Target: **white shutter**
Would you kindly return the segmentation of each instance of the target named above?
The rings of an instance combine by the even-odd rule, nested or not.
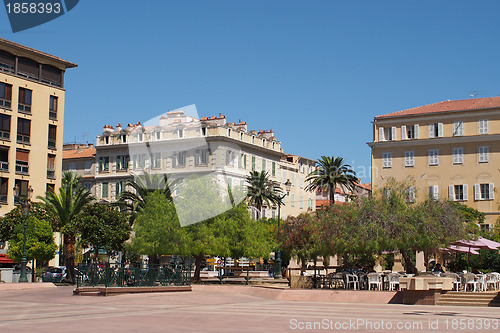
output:
[[[385,141],[384,136],[384,129],[383,127],[379,127],[379,141]]]
[[[394,126],[392,126],[391,130],[392,136],[391,140],[396,140],[396,127]]]
[[[454,189],[454,185],[449,185],[449,200],[451,201],[455,201]]]
[[[420,125],[416,124],[414,126],[414,138],[417,139],[419,138],[419,126]]]
[[[492,200],[494,199],[494,185],[493,183],[489,183],[489,199]]]
[[[477,200],[481,200],[481,198],[480,185],[478,184],[474,184],[474,200],[479,201]]]
[[[434,185],[433,188],[433,195],[434,199],[438,200],[439,198],[439,189],[438,185]]]
[[[464,184],[463,187],[463,199],[464,201],[468,201],[468,184]]]
[[[438,123],[438,137],[443,137],[443,123]]]
[[[429,126],[429,138],[434,138],[434,123],[431,123]]]
[[[407,133],[406,126],[404,125],[402,126],[401,127],[401,138],[402,140],[406,140],[407,138]]]

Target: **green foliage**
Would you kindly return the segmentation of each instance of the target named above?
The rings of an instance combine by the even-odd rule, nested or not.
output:
[[[123,243],[129,238],[131,229],[128,223],[128,218],[127,214],[121,212],[109,205],[96,202],[85,206],[79,214],[75,218],[76,227],[80,235],[80,239],[82,246],[87,247],[93,246],[96,251],[99,248],[104,248],[108,253],[112,251],[119,251],[123,249]]]
[[[256,171],[252,171],[248,177],[247,175],[247,198],[249,205],[256,207],[260,212],[265,203],[268,206],[274,205],[279,203],[280,201],[282,189],[277,182],[273,181],[269,178],[269,174],[265,171],[260,172]]]
[[[24,218],[22,215],[22,208],[19,206],[17,206],[9,212],[3,217],[0,220],[0,241],[9,241],[13,236],[15,227],[24,223]],[[46,210],[44,204],[39,202],[32,202],[30,207],[29,216],[32,216],[39,220],[43,220],[48,222],[52,226],[56,225],[56,218],[51,212]]]
[[[339,157],[334,157],[322,156],[316,163],[318,167],[307,176],[306,181],[310,183],[306,186],[306,190],[311,191],[320,190],[328,192],[330,200],[333,204],[335,202],[334,197],[335,190],[338,186],[344,193],[347,191],[354,191],[357,180],[355,172],[351,167],[351,166],[345,163],[343,158]]]
[[[485,219],[485,214],[475,209],[464,204],[462,204],[458,202],[450,202],[450,204],[456,208],[459,212],[464,220],[469,223],[483,223]]]
[[[37,219],[34,214],[27,219],[26,240],[26,252],[28,261],[35,259],[38,261],[48,261],[54,258],[57,248],[57,246],[54,241],[52,228],[49,221]],[[9,241],[9,256],[14,260],[19,262],[22,260],[23,250],[24,228],[24,224],[19,224],[14,227],[13,234]]]
[[[133,229],[136,236],[132,240],[132,250],[137,253],[146,254],[151,256],[173,254],[182,252],[185,237],[178,220],[174,204],[160,191],[156,191],[146,195],[144,206],[137,215]]]

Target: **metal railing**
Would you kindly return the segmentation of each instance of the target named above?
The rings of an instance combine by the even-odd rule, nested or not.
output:
[[[106,263],[104,266],[95,264],[87,265],[81,265],[76,268],[76,277],[77,287],[86,286],[124,287],[167,286],[179,286],[191,284],[191,278],[187,267],[183,267],[173,268],[169,266],[132,264],[128,265],[120,264],[112,264]]]

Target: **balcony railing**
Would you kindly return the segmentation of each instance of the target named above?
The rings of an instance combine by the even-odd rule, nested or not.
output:
[[[2,63],[0,63],[0,71],[3,71],[9,73],[14,73],[14,67],[10,65]]]
[[[0,107],[6,108],[10,109],[11,107],[11,100],[1,99],[0,100]]]
[[[30,105],[19,103],[18,106],[18,111],[24,113],[31,114],[31,105]]]
[[[55,177],[55,170],[47,170],[47,178],[54,179]]]
[[[8,171],[9,165],[10,164],[6,161],[0,161],[0,171]]]
[[[22,135],[23,134],[18,134],[17,137],[17,142],[20,143],[28,143],[29,145],[30,141],[30,136]]]
[[[10,140],[10,132],[6,131],[0,130],[0,140]]]
[[[55,111],[49,111],[49,119],[56,120],[57,120],[57,112]]]
[[[56,149],[56,141],[50,140],[48,142],[48,148],[51,149]]]
[[[28,175],[29,173],[29,166],[24,164],[16,163],[16,173],[18,173]]]
[[[7,203],[7,195],[5,194],[0,194],[0,203],[5,204]]]

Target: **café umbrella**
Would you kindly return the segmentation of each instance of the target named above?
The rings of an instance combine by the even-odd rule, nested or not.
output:
[[[470,254],[477,255],[481,256],[480,255],[480,251],[479,253],[478,251],[480,248],[472,246],[465,246],[459,245],[453,244],[455,245],[451,245],[444,249],[441,249],[445,252],[455,252],[456,254],[461,253],[467,253],[467,258],[468,270],[470,270]],[[455,260],[457,263],[457,256]]]
[[[464,240],[456,241],[455,246],[467,247],[470,249],[481,250],[479,249],[498,250],[500,247],[500,243],[485,238],[480,236],[477,240],[469,240],[471,241]],[[481,255],[479,251],[480,266],[482,270],[482,264]]]

